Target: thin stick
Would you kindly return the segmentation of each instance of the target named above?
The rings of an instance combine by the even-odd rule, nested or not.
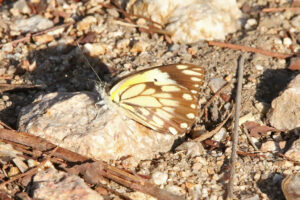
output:
[[[8,42],[9,43],[12,43],[14,45],[19,44],[17,43],[23,42],[27,40],[29,40],[33,37],[44,34],[48,32],[50,32],[58,29],[63,28],[65,27],[73,24],[73,22],[69,22],[71,23],[68,23],[52,27],[46,29],[32,34],[30,33],[23,37],[19,39]],[[8,43],[4,43],[5,44],[0,44],[0,48],[4,45]]]
[[[0,121],[0,125],[1,125],[6,128],[12,130],[13,130],[11,127],[4,123],[5,122]]]
[[[93,172],[93,179],[96,179],[98,174],[112,180],[129,188],[136,191],[136,190],[150,195],[160,200],[182,200],[183,198],[166,191],[152,184],[147,180],[139,176],[135,175],[123,170],[116,167],[111,166],[103,161],[99,161],[90,163],[92,160],[87,157],[73,152],[63,148],[59,147],[52,151],[51,155],[55,156],[78,165],[79,167],[85,165],[89,164],[93,166],[87,170],[86,168],[83,172],[90,174]],[[51,150],[58,146],[53,144],[42,138],[25,133],[3,129],[0,129],[0,138],[28,146],[29,146],[38,150],[41,151]],[[34,174],[38,168],[34,168],[30,171],[24,172],[28,175]],[[24,176],[25,175],[18,175],[15,180]],[[7,184],[7,182],[0,184],[1,186]],[[86,178],[84,179],[89,182]],[[90,161],[89,163],[86,161]]]
[[[26,172],[13,177],[11,179],[0,184],[0,188],[1,188],[8,184],[28,175],[32,175],[36,173],[40,167],[41,168],[46,162],[48,162],[53,155],[57,150],[60,147],[56,146],[52,151],[49,156],[45,159],[37,166],[31,169]]]
[[[289,10],[289,11],[293,11],[295,12],[300,11],[300,7],[280,7],[278,8],[265,8],[261,11],[264,12],[279,12]]]
[[[250,143],[256,151],[260,151],[259,150],[252,140],[248,132],[248,131],[244,125],[243,128],[243,129],[246,136]]]
[[[225,120],[218,125],[215,129],[209,132],[205,133],[194,139],[194,141],[201,142],[213,136],[214,135],[221,129],[231,116],[232,114],[232,112],[230,112],[227,116]]]
[[[238,77],[237,92],[236,96],[235,113],[235,119],[233,137],[232,146],[232,150],[230,162],[230,168],[231,166],[230,173],[230,179],[228,185],[228,187],[227,200],[229,200],[233,199],[233,186],[235,171],[235,165],[237,157],[237,149],[238,137],[239,119],[241,104],[241,100],[242,84],[243,76],[244,60],[244,56],[242,55],[239,60],[238,69]]]
[[[242,50],[243,51],[257,53],[262,54],[268,56],[274,57],[276,58],[285,59],[293,56],[295,54],[291,54],[275,52],[267,50],[260,49],[258,48],[254,48],[246,46],[235,44],[226,43],[222,42],[212,41],[208,41],[209,46],[210,45],[222,47],[238,50]]]

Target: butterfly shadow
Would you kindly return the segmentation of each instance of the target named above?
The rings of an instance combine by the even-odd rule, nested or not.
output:
[[[12,103],[0,111],[0,120],[15,129],[17,129],[18,118],[21,108],[31,104],[38,96],[54,92],[63,92],[94,91],[96,94],[95,85],[99,83],[97,76],[89,66],[92,65],[100,78],[108,77],[110,72],[109,68],[102,62],[98,59],[83,54],[79,48],[75,46],[62,44],[61,46],[57,46],[30,52],[26,59],[31,65],[32,63],[31,69],[25,68],[29,66],[14,59],[9,59],[9,63],[7,66],[12,65],[16,67],[16,71],[14,74],[22,77],[26,83],[32,83],[38,86],[33,88],[18,88],[3,92],[1,96],[6,95]],[[65,95],[61,94],[59,98],[59,101],[65,101],[73,96],[69,94]],[[48,102],[48,107],[50,107],[58,101],[55,101]],[[10,80],[6,82],[10,85]]]

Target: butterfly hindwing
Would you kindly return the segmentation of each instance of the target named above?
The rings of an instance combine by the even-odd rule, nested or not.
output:
[[[110,90],[111,100],[118,104],[122,108],[124,109],[127,116],[140,123],[156,131],[164,133],[168,132],[174,134],[180,134],[188,132],[195,121],[198,113],[198,94],[199,88],[203,82],[204,74],[203,68],[195,65],[188,65],[182,64],[180,65],[169,65],[147,69],[128,76],[120,81]]]

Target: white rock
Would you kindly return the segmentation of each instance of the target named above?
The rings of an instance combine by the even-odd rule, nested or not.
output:
[[[225,128],[221,128],[213,137],[212,139],[219,142],[227,136],[227,132]]]
[[[291,45],[292,45],[292,40],[290,38],[286,37],[283,39],[283,44],[288,47]]]
[[[14,4],[13,8],[19,11],[20,13],[25,14],[30,14],[32,12],[29,6],[27,5],[26,0],[19,0],[15,3]]]
[[[15,20],[11,25],[11,29],[15,31],[26,32],[35,32],[49,28],[54,26],[53,22],[50,20],[39,15],[37,15],[30,17],[31,18]]]
[[[166,190],[176,195],[181,195],[185,194],[185,192],[181,187],[174,185],[167,185],[165,188]]]
[[[103,200],[103,197],[98,194],[98,193],[87,186],[83,180],[77,176],[68,174],[64,172],[56,170],[52,168],[46,170],[40,171],[34,176],[32,190],[33,198],[43,200],[57,200],[74,199],[97,200]]]
[[[6,160],[8,161],[14,158],[18,157],[18,155],[22,155],[22,153],[18,151],[17,151],[13,148],[11,144],[7,144],[0,142],[0,160]]]
[[[14,49],[12,43],[10,42],[11,43],[7,43],[3,45],[2,50],[3,51],[7,53],[12,53]]]
[[[249,29],[252,28],[257,25],[257,23],[256,19],[252,18],[250,19],[248,19],[245,25],[245,29]]]
[[[257,70],[261,71],[265,68],[261,65],[255,65],[255,67]]]
[[[292,26],[294,26],[299,32],[300,30],[300,15],[298,15],[292,19],[291,22]]]
[[[249,113],[245,115],[241,117],[240,116],[239,122],[239,126],[240,126],[246,122],[249,121],[256,121],[256,119],[253,115],[252,113]]]
[[[214,78],[210,80],[208,84],[208,85],[211,89],[213,92],[214,93],[215,93],[224,86],[227,82],[222,78]]]
[[[287,130],[291,130],[300,127],[300,74],[299,74],[290,82],[287,88],[283,91],[281,95],[272,101],[270,112],[268,114],[268,119],[272,126],[278,129]]]
[[[84,52],[89,54],[89,55],[93,57],[105,54],[107,47],[107,45],[102,43],[86,43],[83,48]]]
[[[136,191],[134,192],[126,193],[126,197],[127,195],[130,199],[135,200],[156,200],[158,199],[151,196],[141,192]],[[113,200],[119,200],[119,198],[116,199],[116,198]]]
[[[153,182],[157,185],[163,185],[167,183],[168,175],[167,173],[156,171],[158,172],[154,172],[152,175],[152,178]]]
[[[92,158],[105,160],[116,159],[123,157],[131,156],[137,159],[151,159],[156,153],[169,151],[173,145],[174,140],[179,137],[169,134],[162,134],[151,130],[128,118],[123,114],[121,109],[114,104],[107,102],[106,106],[99,108],[95,106],[97,94],[89,92],[75,93],[59,92],[40,96],[30,105],[23,108],[20,113],[19,122],[19,130],[27,132],[45,138],[51,142],[67,149]]]
[[[275,141],[267,141],[263,143],[262,144],[260,150],[260,151],[265,152],[276,152],[280,151],[278,152],[283,151],[281,150],[285,147],[286,143],[285,141],[279,142],[279,143]]]
[[[260,200],[260,198],[258,194],[256,194],[250,197],[244,197],[246,198],[242,197],[242,199],[247,200]]]
[[[214,39],[224,40],[226,35],[229,33],[235,32],[240,25],[239,20],[241,16],[241,12],[239,9],[235,0],[214,0],[210,1],[202,0],[167,0],[163,1],[159,0],[140,0],[133,4],[132,9],[135,14],[142,15],[162,24],[166,24],[166,29],[171,35],[173,41],[180,43],[190,43],[202,40],[216,40]]]
[[[79,22],[77,24],[77,29],[80,31],[89,31],[89,27],[90,28],[92,24],[96,24],[97,23],[97,19],[95,17],[91,16],[88,16],[86,17]]]
[[[14,158],[13,161],[20,171],[23,173],[26,171],[27,171],[28,167],[24,162],[23,159],[22,159],[18,157],[16,158]]]
[[[204,151],[204,148],[202,144],[198,142],[192,141],[187,141],[189,142],[185,142],[176,148],[176,151],[182,151],[182,150],[187,152],[187,156],[194,157],[202,155]]]

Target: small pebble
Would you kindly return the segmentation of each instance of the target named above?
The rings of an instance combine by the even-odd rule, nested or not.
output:
[[[43,34],[43,35],[34,36],[33,39],[37,44],[43,44],[48,43],[54,40],[54,37],[51,35],[47,34]]]
[[[248,19],[245,25],[245,29],[249,29],[254,27],[258,24],[257,23],[256,19],[252,18],[250,19]]]
[[[7,75],[13,75],[16,71],[16,67],[12,65],[10,65],[7,70]]]
[[[276,152],[280,151],[278,152],[282,151],[282,150],[284,147],[286,143],[286,141],[278,142],[280,143],[273,141],[268,141],[264,142],[261,146],[260,151],[265,152]]]
[[[76,24],[78,25],[76,26],[78,31],[88,31],[92,24],[96,24],[97,23],[97,19],[95,17],[91,16],[88,16],[86,17]]]
[[[290,47],[288,46],[292,45],[292,40],[289,38],[287,37],[283,39],[283,43],[286,47]]]
[[[16,167],[11,167],[8,173],[7,173],[9,177],[11,177],[19,174],[20,172],[20,170]]]
[[[13,47],[12,43],[7,43],[3,45],[2,50],[3,51],[7,53],[12,53],[14,48]]]
[[[227,132],[225,128],[221,128],[213,137],[213,141],[214,139],[215,141],[219,142],[227,136]]]
[[[112,16],[116,18],[120,17],[119,16],[119,12],[115,9],[114,8],[112,9],[107,9],[107,12]]]
[[[13,8],[19,11],[20,13],[25,14],[30,14],[32,12],[30,8],[27,4],[26,0],[19,0],[14,4]]]
[[[107,45],[105,44],[100,43],[96,43],[90,44],[92,43],[86,43],[83,48],[84,48],[84,52],[88,52],[90,56],[94,57],[105,54],[107,47]]]
[[[152,175],[152,178],[153,182],[157,185],[163,185],[167,183],[168,175],[167,173],[156,171],[158,172],[154,172]]]
[[[214,93],[215,93],[220,89],[226,84],[226,81],[222,78],[214,78],[210,80],[208,84],[208,85],[211,89],[213,92]]]
[[[134,44],[130,51],[133,52],[139,53],[142,52],[146,51],[149,46],[149,43],[148,43],[144,41],[139,41],[135,43]]]
[[[264,70],[264,67],[261,65],[255,65],[255,68],[260,71]]]
[[[174,185],[168,185],[165,187],[165,191],[166,190],[176,195],[181,195],[185,194],[185,192],[181,187]]]
[[[280,174],[275,174],[273,177],[272,182],[273,180],[273,184],[277,184],[279,182],[283,179],[283,176]]]
[[[300,15],[298,15],[291,20],[291,24],[298,30],[300,30]]]
[[[2,98],[4,101],[8,101],[9,100],[9,96],[7,95],[3,95]]]

